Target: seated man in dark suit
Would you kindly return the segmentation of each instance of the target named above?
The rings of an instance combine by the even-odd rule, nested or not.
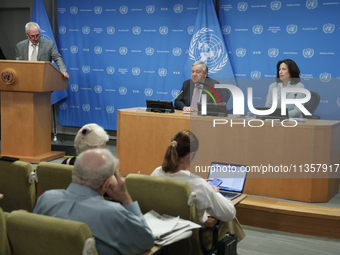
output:
[[[187,80],[183,83],[182,91],[180,95],[176,98],[175,103],[175,108],[181,110],[188,112],[193,111],[197,111],[197,103],[201,101],[202,94],[208,94],[204,90],[201,89],[208,90],[214,97],[217,103],[220,103],[215,93],[208,87],[201,83],[204,83],[214,88],[215,84],[219,84],[219,82],[208,77],[208,67],[206,63],[202,61],[197,61],[191,65],[192,70],[191,79]],[[207,96],[207,103],[212,103],[213,99],[208,95]],[[216,89],[217,93],[221,96],[221,90]],[[225,101],[222,95],[221,99],[223,103]]]

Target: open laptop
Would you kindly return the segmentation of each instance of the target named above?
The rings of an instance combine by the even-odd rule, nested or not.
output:
[[[259,119],[278,119],[280,120],[289,119],[288,113],[288,109],[286,109],[286,115],[281,115],[281,108],[276,108],[276,110],[272,113],[268,115],[257,115],[256,118]],[[261,106],[257,106],[256,109],[259,110],[267,110],[271,108],[272,107]]]
[[[233,164],[221,163],[212,162],[208,177],[213,182],[218,179],[217,183],[221,183],[219,185],[220,193],[226,198],[231,200],[241,195],[243,191],[246,179],[247,173],[247,166],[243,165],[237,165]]]

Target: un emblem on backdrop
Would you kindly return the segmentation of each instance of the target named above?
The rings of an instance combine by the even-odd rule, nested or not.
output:
[[[238,48],[237,47],[236,52],[237,57],[244,57],[246,54],[246,49],[244,48]]]
[[[326,24],[323,26],[323,32],[327,34],[333,33],[335,29],[335,25],[330,23]]]
[[[187,30],[188,34],[192,35],[194,31],[194,26],[189,26]]]
[[[82,29],[83,34],[89,34],[90,32],[90,27],[86,26],[85,25]]]
[[[154,51],[155,50],[151,47],[147,47],[145,50],[145,53],[149,56],[153,55]]]
[[[222,33],[225,34],[230,34],[231,30],[231,27],[229,26],[223,26],[222,29]]]
[[[125,46],[119,48],[119,53],[122,55],[126,55],[128,51],[127,47],[123,47]]]
[[[174,12],[177,13],[181,13],[183,10],[183,5],[178,4],[174,6]]]
[[[132,31],[134,35],[139,35],[141,32],[141,28],[137,26],[136,26],[132,28]]]
[[[115,68],[111,66],[110,66],[106,68],[107,73],[111,75],[115,72]]]
[[[59,104],[59,108],[62,110],[66,110],[67,107],[67,103],[65,102],[61,103],[63,104]]]
[[[271,48],[268,50],[268,53],[269,57],[270,57],[274,58],[278,56],[279,52],[280,51],[276,48]]]
[[[302,53],[305,58],[309,58],[313,57],[314,53],[314,50],[310,48],[305,48],[307,49],[304,49]]]
[[[306,3],[306,7],[309,9],[315,9],[317,7],[318,3],[318,1],[316,0],[307,0]]]
[[[287,25],[286,30],[288,33],[289,34],[295,34],[296,33],[298,29],[297,25],[293,24],[289,24],[291,25]]]
[[[102,52],[102,47],[98,46],[97,45],[94,49],[94,52],[97,54],[101,54]]]
[[[94,7],[94,10],[95,14],[101,14],[102,12],[102,7],[101,6],[98,6]]]
[[[51,39],[52,38],[45,34],[46,32],[46,31],[42,29],[40,30],[41,32],[41,37],[47,39],[51,41],[54,41]]]
[[[119,10],[121,14],[126,14],[128,11],[128,7],[126,6],[120,6]]]
[[[167,74],[167,69],[163,68],[161,68],[158,70],[158,74],[162,77],[165,77]]]
[[[144,90],[144,94],[147,96],[152,96],[153,92],[153,89],[149,88],[147,88]]]
[[[111,26],[107,27],[107,32],[110,36],[111,35],[115,33],[115,28]]]
[[[326,72],[322,73],[319,75],[319,77],[320,81],[323,82],[329,82],[331,79],[331,74]]]
[[[150,14],[154,13],[155,9],[155,6],[153,5],[149,5],[147,6],[146,7],[146,11],[149,15]]]
[[[71,53],[76,54],[78,51],[78,47],[76,46],[71,46],[70,49]]]
[[[254,80],[259,80],[261,77],[261,72],[259,71],[252,71],[251,74],[251,78]]]
[[[261,25],[254,25],[252,30],[254,34],[261,34],[263,31],[263,26]]]
[[[71,91],[76,92],[78,91],[79,87],[77,84],[72,84],[71,87]]]
[[[248,7],[248,6],[247,2],[242,2],[238,3],[237,7],[239,11],[246,11]]]
[[[178,95],[180,92],[180,90],[174,89],[176,90],[172,90],[171,93],[171,94],[174,99],[177,95],[178,97]]]
[[[90,109],[90,105],[88,104],[83,104],[82,107],[83,111],[88,112]]]
[[[66,27],[64,26],[60,26],[59,29],[59,33],[61,34],[65,34],[66,32]]]
[[[180,56],[182,52],[182,49],[178,47],[177,47],[173,49],[172,52],[174,56]]]
[[[79,9],[75,6],[71,6],[73,7],[70,7],[70,13],[73,14],[77,14],[78,10]]]
[[[127,88],[125,87],[119,87],[119,92],[121,95],[125,95],[127,92]]]
[[[106,109],[107,113],[112,114],[114,111],[114,107],[112,106],[107,106]]]
[[[95,93],[99,93],[98,94],[102,92],[102,86],[98,85],[97,84],[94,88]]]
[[[159,31],[161,35],[166,35],[168,32],[168,27],[164,26],[163,26],[159,28]]]
[[[213,31],[212,29],[204,27],[198,31],[192,38],[189,48],[189,55],[191,60],[198,61],[198,60],[206,62],[209,68],[209,73],[215,73],[221,70],[226,64],[228,60],[228,55],[223,46],[224,44],[219,37],[212,33]]]
[[[84,73],[89,73],[90,71],[90,67],[88,66],[84,66],[83,65],[82,70]]]
[[[140,73],[140,68],[136,67],[132,68],[132,74],[136,76],[138,76]]]
[[[272,1],[270,5],[271,9],[275,11],[280,9],[282,5],[281,2],[282,1]]]

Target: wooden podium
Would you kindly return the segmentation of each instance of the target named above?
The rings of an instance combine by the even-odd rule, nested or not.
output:
[[[68,85],[68,80],[64,80],[60,71],[49,62],[36,61],[12,61],[0,60],[0,80],[1,102],[1,147],[0,156],[7,156],[16,157],[23,161],[33,163],[38,163],[42,161],[48,161],[65,156],[65,152],[61,152],[51,151],[51,92],[58,90],[66,90]]]

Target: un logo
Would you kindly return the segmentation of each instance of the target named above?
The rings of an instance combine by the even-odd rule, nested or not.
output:
[[[261,72],[259,71],[252,71],[251,74],[251,78],[254,80],[259,80],[261,77]]]
[[[115,28],[111,26],[107,27],[107,32],[110,36],[111,35],[115,33]]]
[[[97,54],[101,54],[102,52],[102,47],[98,46],[97,45],[94,49],[94,52]]]
[[[82,29],[83,34],[89,34],[90,32],[90,27],[86,26],[85,25]]]
[[[305,48],[307,49],[304,49],[302,53],[305,58],[309,58],[313,57],[314,53],[314,50],[310,48]]]
[[[132,31],[134,35],[139,35],[141,32],[141,28],[137,26],[136,26],[132,28]]]
[[[78,51],[78,47],[76,46],[71,46],[70,49],[71,53],[76,54]]]
[[[322,73],[319,75],[319,77],[320,81],[323,82],[329,82],[331,79],[331,74],[326,72]]]
[[[76,92],[78,91],[79,87],[77,84],[72,84],[71,87],[71,91]]]
[[[147,6],[146,7],[146,11],[149,15],[150,14],[154,13],[155,9],[155,6],[153,5],[149,5]]]
[[[228,60],[228,55],[224,46],[224,44],[220,38],[214,34],[213,35],[214,30],[204,27],[198,31],[192,38],[189,48],[189,55],[191,60],[198,61],[198,60],[206,62],[209,68],[209,73],[215,73],[221,70],[226,64]]]
[[[59,104],[59,108],[62,110],[66,110],[67,107],[67,103],[65,102],[61,103],[63,104]]]
[[[182,49],[178,47],[177,47],[173,49],[172,52],[174,56],[180,56],[182,52]]]
[[[127,88],[125,87],[119,87],[119,92],[121,95],[125,95],[127,92]]]
[[[99,93],[98,94],[102,92],[102,86],[98,85],[97,84],[94,88],[95,93]]]
[[[145,50],[145,53],[149,56],[153,55],[154,51],[155,50],[151,47],[147,47]]]
[[[327,34],[333,33],[335,29],[335,25],[330,23],[326,24],[323,26],[323,32]]]
[[[163,68],[161,68],[158,70],[158,74],[162,77],[165,77],[167,74],[167,69]]]
[[[66,27],[64,26],[60,26],[59,29],[59,33],[61,34],[65,34],[66,32]]]
[[[318,3],[318,1],[316,0],[307,0],[306,3],[306,7],[309,9],[315,9],[317,7]]]
[[[119,53],[122,55],[126,55],[128,51],[127,47],[123,47],[125,46],[119,48]]]
[[[49,39],[47,40],[54,41],[50,38],[52,37],[49,37],[47,34],[46,36],[46,31],[42,29],[40,29],[41,35],[42,38]]]
[[[140,73],[140,68],[136,67],[132,68],[132,74],[136,76],[138,76]]]
[[[289,24],[291,25],[287,25],[286,30],[289,34],[295,34],[296,33],[298,29],[297,25],[293,24]]]
[[[83,111],[88,112],[90,109],[90,105],[88,104],[83,104],[82,107]]]
[[[236,52],[237,57],[244,57],[246,54],[246,49],[244,48],[238,48],[237,47]]]
[[[245,2],[242,2],[238,3],[237,7],[239,11],[246,11],[248,7],[248,4]]]
[[[110,66],[106,68],[107,73],[111,75],[115,72],[115,68],[111,66]]]
[[[107,106],[106,109],[107,113],[112,114],[114,111],[114,107],[112,106]]]
[[[271,48],[268,50],[268,53],[269,57],[270,57],[274,58],[278,56],[279,52],[280,51],[276,48]]]
[[[194,26],[189,26],[187,30],[188,34],[191,35],[193,34],[194,30]]]
[[[180,92],[180,90],[174,89],[176,90],[172,90],[171,93],[171,94],[173,98],[177,97]]]
[[[174,12],[177,13],[181,13],[183,10],[183,5],[179,4],[178,4],[174,6]]]
[[[121,6],[119,9],[120,13],[122,14],[126,14],[128,11],[128,7],[126,6]]]
[[[84,73],[89,73],[90,71],[90,67],[88,66],[84,66],[83,65],[82,70]]]
[[[270,5],[271,9],[275,11],[280,9],[282,5],[281,2],[282,1],[272,1]]]
[[[159,31],[161,35],[166,35],[168,32],[168,27],[164,26],[163,26],[159,28]]]
[[[77,14],[78,10],[79,9],[75,6],[72,6],[70,9],[70,13],[73,14]]]
[[[102,12],[102,7],[101,6],[98,6],[94,7],[94,10],[95,14],[101,14]]]
[[[231,27],[229,26],[223,26],[222,29],[222,33],[225,34],[230,34],[231,30]]]
[[[144,90],[144,94],[147,96],[152,96],[153,92],[153,89],[149,88],[147,88]]]
[[[340,98],[338,98],[337,100],[337,104],[340,108]]]
[[[261,34],[263,31],[263,26],[261,25],[254,25],[252,30],[254,34]]]

